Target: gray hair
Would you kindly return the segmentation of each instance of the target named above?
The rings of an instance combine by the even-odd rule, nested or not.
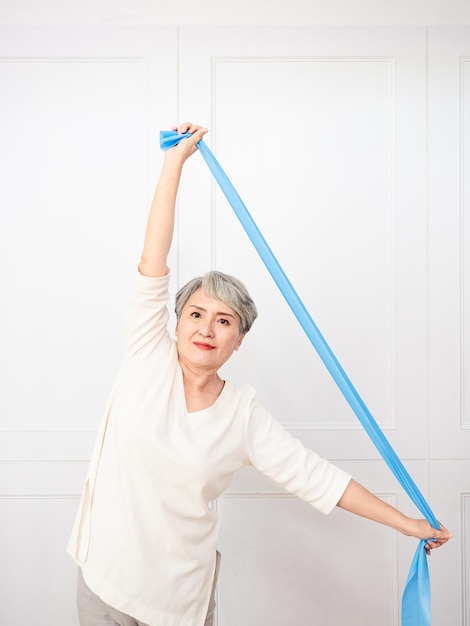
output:
[[[188,300],[200,287],[208,297],[222,301],[239,315],[241,319],[240,333],[245,333],[249,331],[258,314],[256,307],[244,284],[234,277],[217,271],[211,271],[202,276],[192,279],[177,292],[175,299],[175,309],[177,320],[179,320],[183,309]]]

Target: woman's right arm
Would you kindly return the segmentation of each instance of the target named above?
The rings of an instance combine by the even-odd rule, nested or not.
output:
[[[191,123],[184,123],[172,128],[180,134],[191,133],[191,137],[183,139],[175,146],[165,152],[163,164],[149,213],[142,255],[139,265],[139,271],[143,276],[156,277],[165,276],[168,272],[167,259],[173,238],[176,198],[182,169],[185,162],[197,149],[196,145],[208,130]]]

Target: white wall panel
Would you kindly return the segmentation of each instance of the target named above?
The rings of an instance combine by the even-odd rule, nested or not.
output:
[[[222,498],[222,512],[224,519],[224,532],[229,538],[221,541],[223,563],[220,580],[218,622],[219,626],[235,626],[242,623],[246,626],[253,626],[264,623],[274,626],[285,626],[292,623],[307,624],[314,622],[327,626],[338,626],[344,618],[344,607],[348,606],[349,624],[356,626],[378,623],[387,626],[398,624],[393,614],[398,602],[390,593],[397,570],[397,556],[396,541],[391,532],[382,527],[371,532],[367,525],[360,526],[357,521],[343,520],[333,525],[324,519],[318,520],[307,505],[289,496],[262,495],[256,496],[243,495]],[[368,545],[368,551],[361,550],[364,543]]]
[[[214,122],[218,156],[236,176],[239,188],[246,189],[261,229],[288,275],[301,292],[310,311],[349,371],[353,366],[357,388],[370,389],[369,398],[383,426],[396,427],[396,319],[395,190],[390,177],[394,176],[395,150],[395,64],[393,59],[307,58],[294,59],[214,59]],[[255,327],[256,363],[250,358],[249,374],[289,428],[340,429],[357,428],[358,422],[336,391],[290,314],[246,238],[241,239],[240,228],[221,200],[217,204],[216,266],[247,277],[254,288],[262,284],[259,326]],[[270,382],[284,366],[291,370],[287,392],[278,385],[275,391]],[[240,136],[247,132],[247,142],[259,132],[263,141],[254,139],[244,158],[233,159],[240,152]],[[265,371],[265,362],[279,364],[277,372]]]
[[[50,460],[38,461],[2,461],[0,465],[0,494],[10,497],[52,497],[57,498],[64,497],[68,498],[72,497],[76,498],[81,492],[88,461],[75,461],[71,460],[61,461]]]
[[[470,613],[470,571],[469,567],[470,559],[470,491],[467,484],[465,486],[466,490],[460,492],[460,500],[459,504],[461,524],[461,540],[462,552],[460,588],[461,588],[462,605],[463,623],[467,625]]]
[[[2,267],[2,281],[8,292],[8,325],[2,326],[2,368],[14,384],[8,384],[0,402],[1,425],[55,424],[90,422],[89,409],[103,397],[103,370],[112,374],[119,351],[111,337],[121,337],[122,317],[111,315],[121,290],[112,287],[120,274],[128,284],[129,271],[119,274],[126,261],[129,266],[137,219],[129,209],[134,204],[142,210],[145,203],[145,163],[146,71],[144,59],[64,58],[4,59],[0,66],[2,84],[6,85],[2,135],[5,142],[1,167],[6,179],[2,192],[1,250],[7,261]],[[98,299],[108,283],[115,295],[115,302]],[[116,237],[110,238],[107,232],[111,224]],[[126,178],[129,183],[123,187],[117,182]],[[129,240],[124,242],[122,235],[129,230]]]
[[[234,28],[201,30],[182,29],[180,63],[181,72],[180,111],[210,126],[211,132],[207,139],[308,309],[373,413],[404,456],[425,457],[425,440],[411,436],[417,429],[426,430],[426,218],[425,195],[425,42],[423,30],[302,29],[245,29],[242,39]],[[210,203],[207,178],[198,169],[182,198],[179,233],[181,249],[204,243],[180,265],[184,280],[197,269],[211,265],[245,279],[260,308],[260,318],[229,371],[232,378],[252,382],[267,405],[283,423],[330,456],[375,457],[375,453],[299,327],[220,193],[216,190]]]
[[[13,427],[5,427],[1,430],[0,445],[0,458],[4,461],[43,461],[84,460],[89,458],[97,431],[91,427],[81,428],[74,426],[67,430],[63,428],[35,428],[26,426],[21,429]]]
[[[2,310],[0,365],[6,384],[0,399],[0,426],[97,424],[116,371],[122,347],[122,330],[132,271],[136,268],[150,194],[160,157],[157,120],[174,116],[175,75],[167,54],[175,40],[175,30],[143,29],[123,38],[123,31],[71,29],[69,33],[62,30],[31,31],[31,40],[15,39],[15,32],[5,31],[1,46],[0,73],[4,89],[2,101],[0,166],[2,170],[0,248],[2,257],[1,276],[6,305]]]
[[[470,130],[470,28],[430,29],[429,46],[430,133],[429,189],[430,217],[429,229],[430,247],[430,393],[431,453],[434,458],[468,458],[470,447],[470,263],[468,251],[470,247]]]
[[[439,550],[430,560],[430,571],[433,613],[433,623],[444,626],[451,621],[448,616],[452,614],[452,623],[458,626],[467,626],[470,622],[470,459],[465,460],[455,460],[433,461],[430,464],[431,501],[440,518],[454,532],[454,539],[446,546],[445,550]],[[446,589],[446,593],[441,593],[440,589]]]
[[[74,600],[77,574],[76,566],[64,550],[67,537],[78,503],[78,499],[48,496],[26,496],[17,497],[0,495],[0,516],[2,532],[2,580],[0,586],[0,614],[3,624],[34,624],[38,626],[47,626],[65,624],[72,626],[79,626]]]

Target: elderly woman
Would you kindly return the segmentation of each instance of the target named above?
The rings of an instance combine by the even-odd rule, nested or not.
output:
[[[79,566],[78,606],[81,626],[121,625],[176,626],[208,626],[213,623],[214,593],[220,556],[216,550],[219,530],[218,516],[208,505],[226,489],[234,472],[249,464],[326,515],[337,506],[418,538],[435,538],[427,544],[427,551],[446,542],[452,535],[445,529],[435,530],[424,520],[411,519],[364,489],[346,473],[316,455],[285,431],[257,401],[254,390],[248,386],[237,388],[219,376],[219,369],[241,345],[258,313],[243,283],[219,272],[212,272],[187,284],[176,294],[176,342],[168,335],[168,255],[173,235],[176,196],[183,165],[207,130],[186,122],[174,130],[192,134],[166,153],[150,212],[143,250],[132,299],[124,359],[108,403],[92,457],[68,550]]]

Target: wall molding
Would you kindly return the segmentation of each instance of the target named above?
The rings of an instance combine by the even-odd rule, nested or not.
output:
[[[465,252],[468,248],[465,214],[465,199],[466,192],[464,164],[466,160],[465,134],[464,130],[470,119],[468,112],[468,102],[465,108],[465,102],[470,96],[465,91],[465,74],[470,71],[470,57],[462,55],[459,59],[459,139],[459,197],[458,201],[459,211],[459,298],[459,312],[460,316],[459,325],[459,379],[460,429],[470,429],[470,412],[467,408],[467,391],[466,387],[467,355],[470,351],[470,347],[466,346],[469,335],[467,331],[468,322],[465,307],[465,295],[470,286],[470,265],[466,266],[466,257]],[[465,286],[466,278],[468,287]],[[468,390],[470,394],[470,385]]]
[[[469,586],[470,568],[467,557],[470,555],[470,491],[462,491],[460,494],[460,532],[461,542],[460,556],[460,565],[461,575],[460,580],[461,584],[462,618],[462,626],[465,626],[468,622],[470,606],[470,595]]]
[[[30,492],[20,493],[7,493],[3,492],[5,493],[0,493],[0,500],[71,500],[69,499],[76,500],[80,499],[81,495],[80,493],[71,492],[69,493],[55,493],[51,492],[37,493]]]

